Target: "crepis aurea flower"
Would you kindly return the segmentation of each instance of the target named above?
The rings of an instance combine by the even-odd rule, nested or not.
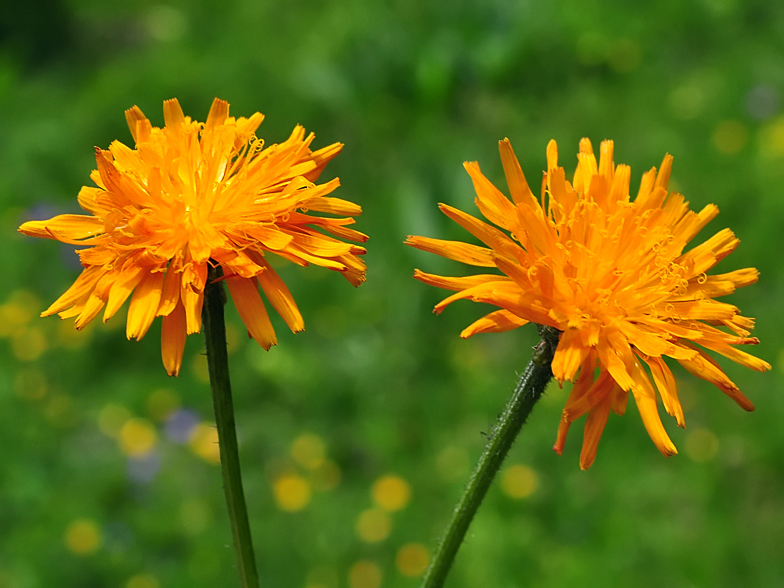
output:
[[[655,167],[644,174],[636,199],[629,198],[630,167],[613,163],[613,141],[602,141],[598,164],[589,139],[580,141],[578,165],[571,184],[559,164],[556,141],[549,142],[540,201],[533,196],[507,138],[498,145],[512,202],[484,176],[476,162],[464,163],[476,190],[476,204],[483,215],[500,229],[443,203],[440,209],[488,247],[465,243],[413,236],[406,241],[413,247],[478,267],[496,268],[503,273],[445,277],[415,271],[415,277],[425,283],[457,292],[436,305],[437,314],[455,300],[468,299],[501,307],[468,326],[461,334],[464,339],[478,333],[507,331],[531,322],[550,326],[562,331],[551,369],[558,382],[574,382],[563,412],[554,449],[561,454],[571,422],[587,414],[580,464],[585,469],[593,463],[601,435],[611,410],[622,416],[631,390],[651,439],[666,457],[678,453],[660,421],[656,390],[667,411],[682,428],[686,426],[674,378],[664,358],[674,359],[693,374],[713,384],[748,411],[755,407],[705,350],[713,351],[753,370],[767,371],[772,366],[734,346],[759,343],[750,334],[754,320],[740,315],[736,306],[714,300],[757,281],[758,271],[750,268],[710,276],[706,274],[740,243],[730,229],[723,229],[705,242],[684,252],[687,245],[719,211],[712,203],[697,212],[691,211],[682,194],[667,191],[673,157],[666,155],[658,172]]]
[[[83,187],[78,196],[79,205],[92,215],[61,214],[49,220],[25,222],[19,230],[26,235],[48,238],[83,247],[77,251],[84,270],[75,282],[42,316],[76,317],[75,326],[80,330],[104,308],[103,321],[113,316],[130,296],[127,320],[127,338],[142,339],[157,316],[162,318],[162,359],[169,375],[179,374],[186,336],[200,331],[203,300],[209,265],[220,266],[233,300],[250,335],[267,350],[277,339],[258,288],[294,333],[304,329],[304,321],[286,285],[266,260],[269,252],[302,266],[313,264],[338,271],[355,287],[365,280],[366,265],[357,256],[366,253],[365,248],[339,240],[366,241],[367,236],[348,227],[362,210],[358,205],[328,195],[340,185],[337,178],[322,184],[315,184],[327,163],[343,149],[339,142],[312,152],[310,146],[315,136],[297,125],[288,140],[267,147],[255,134],[264,117],[258,112],[247,118],[229,117],[229,103],[216,98],[204,124],[185,116],[176,98],[164,102],[165,128],[154,127],[137,106],[124,113],[136,146],[132,149],[117,140],[106,151],[96,148],[97,170],[90,175],[97,187]],[[313,216],[310,212],[330,213],[338,217]]]

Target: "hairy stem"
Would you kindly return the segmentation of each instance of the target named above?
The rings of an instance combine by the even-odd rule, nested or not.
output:
[[[467,531],[492,482],[522,427],[552,376],[551,363],[559,338],[560,332],[550,327],[538,326],[541,339],[510,400],[498,419],[492,434],[463,494],[456,507],[423,582],[423,588],[440,588],[444,583]]]
[[[224,316],[225,294],[222,281],[214,281],[222,276],[221,267],[210,268],[202,314],[211,387],[218,433],[221,465],[225,494],[234,542],[238,557],[239,574],[242,588],[258,588],[258,579],[250,529],[242,484],[229,373]]]

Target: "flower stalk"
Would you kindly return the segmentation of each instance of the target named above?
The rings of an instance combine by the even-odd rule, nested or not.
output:
[[[234,543],[237,552],[239,572],[242,588],[258,588],[258,578],[249,523],[242,484],[228,365],[224,312],[223,307],[226,299],[220,266],[210,267],[205,292],[205,298],[202,313],[211,388],[213,393],[214,408],[219,440],[220,458],[225,493]]]
[[[458,550],[479,507],[523,425],[552,377],[551,363],[559,340],[560,332],[552,327],[537,325],[541,340],[535,348],[533,356],[520,379],[511,399],[499,417],[476,467],[470,478],[466,488],[456,507],[423,582],[423,588],[438,588],[442,587],[451,568]]]

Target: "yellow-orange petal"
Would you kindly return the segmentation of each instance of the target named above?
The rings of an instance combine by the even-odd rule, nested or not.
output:
[[[91,216],[68,214],[64,214],[45,221],[27,221],[19,227],[18,231],[29,236],[53,239],[75,241],[82,241],[104,233],[104,222],[99,218]]]
[[[440,276],[423,272],[415,268],[413,277],[427,284],[453,291],[458,291],[473,287],[485,283],[499,281],[509,281],[508,277],[495,274],[480,274],[460,277]]]
[[[157,311],[157,316],[165,316],[171,313],[179,302],[180,298],[181,280],[182,275],[178,264],[173,260],[167,268],[163,279],[162,292],[158,310]]]
[[[265,307],[258,290],[258,285],[255,278],[248,279],[237,276],[229,276],[226,281],[233,301],[243,322],[248,330],[249,335],[255,340],[266,350],[277,343],[276,336]]]
[[[652,386],[646,375],[643,372],[642,376],[635,380],[636,384],[632,389],[633,394],[641,416],[644,425],[649,435],[654,443],[661,453],[667,457],[677,454],[677,450],[667,434],[662,424],[657,408],[656,396]]]
[[[575,329],[566,329],[561,335],[551,366],[554,377],[560,382],[573,380],[578,370],[590,352],[591,348],[587,347],[582,344],[579,330]]]
[[[466,339],[478,333],[496,333],[505,332],[519,327],[529,323],[529,321],[518,316],[507,310],[497,310],[479,319],[467,327],[460,333],[460,337]]]
[[[181,286],[180,297],[185,309],[187,334],[193,334],[201,332],[202,318],[201,314],[204,301],[204,294],[203,290],[199,291],[187,286]]]
[[[179,301],[168,315],[163,316],[161,330],[161,348],[163,364],[167,372],[170,376],[177,376],[181,368],[183,355],[187,334],[185,309],[183,303]]]
[[[531,208],[535,211],[541,212],[541,208],[538,202],[534,196],[526,180],[521,167],[514,153],[511,143],[508,138],[499,142],[499,149],[505,175],[512,199],[518,204],[522,204]]]
[[[265,270],[256,276],[259,284],[268,300],[293,332],[300,332],[304,330],[304,321],[300,312],[290,292],[283,281],[270,265],[262,258],[257,257],[256,260]]]
[[[676,383],[673,374],[662,358],[645,357],[644,360],[649,367],[655,384],[662,399],[665,409],[669,415],[674,417],[678,426],[685,429],[685,419],[682,406],[678,398]]]
[[[445,204],[438,204],[441,211],[499,254],[515,260],[524,253],[517,245],[501,231],[457,209]]]
[[[109,291],[106,308],[104,312],[103,321],[107,322],[121,307],[142,279],[147,272],[142,267],[132,267],[121,273],[114,279]]]
[[[749,411],[753,411],[755,407],[752,403],[729,378],[712,358],[700,350],[698,350],[698,355],[690,359],[678,360],[681,365],[694,375],[711,383],[716,386],[745,410]]]
[[[580,459],[580,467],[584,470],[588,469],[593,463],[595,459],[599,442],[609,416],[612,401],[612,397],[608,394],[605,398],[590,411],[587,417],[584,430],[584,436]]]
[[[443,240],[416,236],[409,236],[404,243],[418,249],[429,252],[464,263],[476,266],[485,267],[495,267],[495,263],[493,259],[493,250],[463,242]]]
[[[465,162],[464,167],[471,177],[477,197],[476,204],[486,218],[497,225],[509,230],[514,230],[515,207],[482,173],[477,162]]]
[[[131,299],[128,312],[126,328],[126,335],[128,339],[135,338],[140,341],[147,332],[156,316],[162,294],[163,272],[154,271],[146,273],[137,286]]]

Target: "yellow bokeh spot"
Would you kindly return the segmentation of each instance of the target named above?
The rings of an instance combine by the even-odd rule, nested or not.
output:
[[[760,147],[762,154],[768,157],[779,158],[784,156],[784,115],[780,115],[773,120],[760,130]]]
[[[398,550],[395,561],[398,571],[405,576],[414,577],[418,577],[424,574],[430,562],[430,555],[429,551],[424,545],[416,543],[410,543],[403,546]]]
[[[286,473],[277,477],[273,483],[273,492],[276,503],[281,510],[291,512],[295,512],[303,509],[311,502],[311,487],[307,480],[298,475],[290,473]]]
[[[67,548],[73,553],[80,556],[89,555],[95,552],[100,548],[102,540],[101,530],[95,522],[89,519],[77,519],[68,526],[65,533],[65,543]]]
[[[385,475],[377,480],[373,485],[371,493],[373,499],[376,504],[383,509],[391,512],[401,510],[407,506],[411,498],[411,488],[408,482],[399,476],[391,475]]]
[[[11,349],[14,356],[21,361],[33,361],[39,358],[48,348],[48,342],[43,332],[37,327],[23,329],[13,336]]]
[[[357,519],[355,526],[355,530],[359,538],[363,541],[369,543],[374,543],[382,541],[388,537],[392,528],[392,522],[388,513],[380,509],[369,509],[362,512]]]
[[[27,290],[16,290],[11,294],[6,302],[0,306],[0,337],[4,337],[13,336],[19,333],[21,328],[25,325],[41,311],[40,302],[36,296]]]
[[[383,576],[380,567],[373,562],[366,560],[362,560],[355,563],[349,570],[349,584],[350,588],[380,588]]]
[[[464,449],[454,446],[448,446],[438,454],[436,461],[436,468],[441,477],[446,481],[452,481],[464,478],[469,471],[470,465],[470,460],[468,454]]]
[[[157,439],[157,432],[154,426],[147,419],[139,418],[131,418],[124,423],[119,431],[118,440],[122,451],[127,455],[131,457],[142,457],[150,453],[155,446]]]
[[[518,499],[523,499],[529,497],[535,492],[539,485],[539,478],[537,473],[531,467],[520,464],[507,467],[501,476],[501,488],[504,493],[511,498]]]
[[[338,486],[341,480],[341,471],[338,465],[334,462],[330,460],[326,460],[316,469],[311,471],[309,479],[314,490],[319,491],[328,491],[333,489]]]
[[[240,350],[243,344],[246,339],[245,335],[246,331],[245,329],[240,330],[233,323],[226,323],[226,336],[227,352],[230,356]]]
[[[207,502],[203,499],[194,497],[187,500],[181,504],[179,511],[180,521],[185,532],[190,535],[197,535],[204,531],[212,520],[212,512]]]
[[[77,330],[74,326],[72,321],[62,320],[57,323],[56,334],[56,340],[58,345],[67,349],[79,349],[85,346],[90,339],[90,334],[93,331],[89,329]]]
[[[30,401],[36,401],[41,399],[47,394],[48,386],[46,378],[43,372],[32,369],[24,369],[17,373],[14,380],[14,391],[20,398]]]
[[[331,566],[323,565],[325,566],[319,566],[311,570],[307,575],[305,584],[305,588],[338,588],[339,580],[337,570]]]
[[[209,375],[209,370],[206,355],[200,352],[199,354],[195,355],[192,362],[192,374],[197,380],[205,384],[209,384],[210,380]]]
[[[58,426],[68,427],[74,424],[78,417],[72,397],[64,393],[60,393],[52,396],[48,401],[44,409],[44,415],[49,421]]]
[[[307,433],[298,437],[293,443],[291,449],[291,455],[298,464],[307,469],[316,469],[324,463],[326,450],[324,442],[318,435]]]
[[[714,130],[712,137],[712,141],[714,146],[719,152],[730,155],[735,154],[742,150],[749,138],[749,132],[746,126],[738,120],[726,120],[719,123]]]
[[[200,423],[194,427],[190,435],[188,443],[192,451],[197,455],[209,463],[220,464],[220,449],[217,428],[205,423]]]
[[[126,584],[126,588],[159,588],[160,584],[154,576],[150,574],[139,574],[130,578]]]
[[[687,437],[685,446],[687,455],[694,461],[700,463],[709,461],[715,457],[719,449],[719,441],[715,434],[709,430],[704,428],[697,428],[690,432]]]
[[[166,419],[181,406],[179,397],[173,390],[166,388],[162,388],[151,393],[147,400],[146,405],[147,411],[151,418],[156,421],[162,421]]]
[[[625,37],[614,42],[610,47],[608,54],[608,62],[612,69],[619,73],[628,73],[638,68],[642,60],[642,51],[638,43]]]
[[[695,85],[686,85],[675,88],[669,95],[669,105],[675,115],[679,118],[686,120],[695,119],[703,110],[705,102],[705,97],[702,89]]]
[[[100,411],[98,417],[98,425],[100,429],[105,435],[115,438],[119,436],[121,429],[126,422],[132,418],[132,414],[128,409],[121,405],[115,404],[107,404]]]

